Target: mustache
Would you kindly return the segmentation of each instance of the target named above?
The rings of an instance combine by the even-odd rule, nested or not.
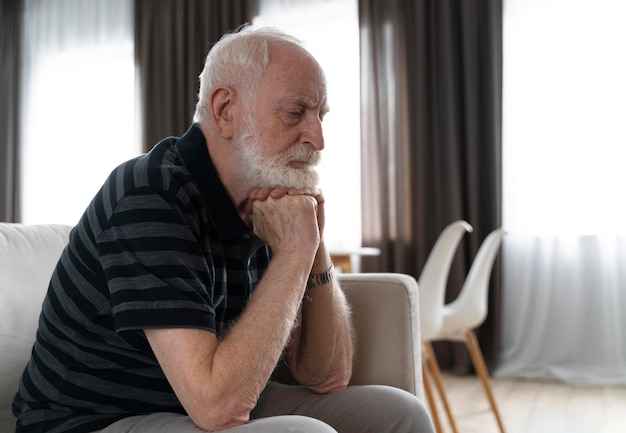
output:
[[[321,157],[321,152],[310,148],[307,144],[299,144],[287,149],[279,155],[279,159],[281,159],[281,162],[288,163],[292,161],[297,161],[304,162],[312,166],[319,164]]]

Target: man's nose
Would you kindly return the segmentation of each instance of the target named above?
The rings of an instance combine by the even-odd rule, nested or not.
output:
[[[317,116],[310,116],[305,123],[305,128],[301,136],[301,142],[310,144],[314,150],[320,151],[324,149],[325,146],[323,132],[322,123],[321,119]]]

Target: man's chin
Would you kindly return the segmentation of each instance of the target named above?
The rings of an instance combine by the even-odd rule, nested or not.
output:
[[[318,184],[316,183],[311,183],[299,182],[295,183],[279,182],[273,182],[269,183],[263,183],[258,185],[261,187],[273,189],[278,188],[284,188],[301,190],[305,190],[316,189]]]
[[[300,171],[294,171],[296,172],[282,173],[285,175],[276,176],[269,178],[265,178],[261,183],[266,185],[262,185],[270,188],[285,187],[292,189],[312,189],[317,187],[319,179],[318,173],[313,171],[308,171],[304,172]]]

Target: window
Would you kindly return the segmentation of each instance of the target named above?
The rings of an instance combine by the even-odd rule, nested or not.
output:
[[[626,233],[626,200],[622,199],[626,176],[623,163],[626,159],[626,132],[623,126],[626,115],[626,57],[622,54],[626,33],[623,22],[626,17],[626,4],[618,0],[600,0],[592,2],[579,0],[544,0],[540,1],[508,0],[505,5],[504,62],[504,121],[503,140],[504,222],[508,229],[527,233],[555,235],[590,235]]]
[[[503,308],[502,351],[497,374],[523,377],[557,379],[582,384],[626,384],[626,335],[624,321],[626,310],[626,226],[626,201],[622,198],[626,175],[623,164],[626,159],[626,133],[623,126],[626,115],[626,57],[622,54],[626,31],[626,3],[619,0],[507,0],[504,5],[503,74],[503,222],[508,233],[503,246]]]
[[[133,22],[133,4],[131,0],[101,0],[86,2],[79,0],[28,0],[25,7],[22,94],[21,134],[23,147],[21,158],[22,218],[23,223],[59,223],[74,225],[108,174],[116,165],[138,153],[135,144]]]

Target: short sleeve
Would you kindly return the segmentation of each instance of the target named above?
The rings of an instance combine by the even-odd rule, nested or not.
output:
[[[185,211],[172,200],[168,200],[163,192],[149,188],[139,188],[124,196],[117,204],[111,215],[109,226],[99,235],[97,243],[103,269],[110,293],[112,311],[116,332],[141,329],[174,327],[207,329],[216,332],[212,273],[196,229],[190,225],[188,217],[183,217]]]

